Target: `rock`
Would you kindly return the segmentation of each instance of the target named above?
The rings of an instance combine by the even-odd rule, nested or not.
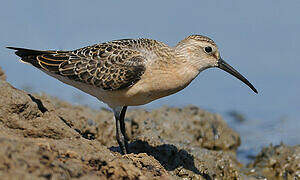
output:
[[[0,179],[8,178],[10,177],[24,179],[42,178],[53,179],[86,178],[103,178],[112,179],[116,178],[131,179],[154,179],[160,177],[169,177],[167,171],[153,158],[144,154],[138,155],[132,154],[127,157],[123,157],[118,153],[110,151],[108,148],[97,141],[86,137],[84,133],[72,128],[72,125],[68,124],[69,121],[63,119],[56,110],[55,107],[46,96],[38,96],[29,94],[13,87],[8,83],[4,81],[0,81],[0,163]],[[148,168],[141,167],[141,164],[152,168]],[[78,113],[76,106],[73,111]],[[90,123],[93,127],[96,124]],[[142,158],[144,156],[148,157]]]
[[[235,178],[239,177],[239,164],[235,159],[234,152],[240,142],[238,134],[229,128],[227,126],[220,116],[211,114],[195,107],[180,108],[163,108],[149,112],[140,109],[129,111],[126,122],[131,140],[130,148],[132,153],[121,157],[115,138],[115,127],[112,113],[105,109],[97,111],[81,106],[76,106],[45,95],[33,95],[17,89],[4,81],[0,81],[0,175],[4,177],[22,177],[29,179],[33,177],[51,179],[67,179],[72,178],[91,179],[95,178],[118,179],[122,178],[133,179],[171,179],[180,177],[195,178],[208,178],[218,177]]]
[[[0,81],[0,120],[3,125],[8,128],[12,130],[16,135],[24,137],[47,138],[58,139],[67,138],[72,138],[78,136],[76,132],[68,127],[56,113],[54,107],[49,100],[41,100],[33,95],[26,93],[11,86],[8,82]]]
[[[210,113],[193,106],[182,108],[173,108],[165,107],[150,111],[139,109],[129,110],[126,119],[127,132],[130,137],[129,149],[132,153],[125,155],[121,155],[115,137],[115,123],[112,112],[106,109],[95,110],[82,106],[75,106],[44,94],[40,95],[32,94],[14,88],[7,82],[0,80],[0,179],[179,179],[183,178],[190,179],[256,179],[260,176],[266,176],[263,172],[259,172],[259,167],[266,168],[271,172],[276,174],[269,177],[274,177],[278,174],[288,177],[298,177],[298,171],[299,149],[281,148],[278,152],[267,148],[249,168],[254,169],[256,173],[242,169],[242,165],[236,160],[235,152],[241,142],[238,134],[226,125],[223,119],[218,115]],[[269,154],[274,151],[272,161],[264,154]]]
[[[145,153],[155,158],[169,173],[175,177],[179,176],[182,177],[221,177],[217,174],[223,174],[224,177],[235,178],[240,176],[238,172],[240,165],[237,161],[234,152],[240,144],[240,138],[238,134],[226,125],[224,121],[220,116],[209,113],[193,106],[184,108],[172,108],[164,107],[150,112],[140,109],[129,110],[126,117],[127,132],[131,140],[130,149],[133,153],[138,154]],[[115,126],[112,112],[108,110],[104,109],[97,111],[81,106],[72,106],[71,104],[43,95],[40,99],[51,99],[59,116],[72,128],[82,135],[83,138],[90,140],[96,140],[103,145],[109,147],[112,151],[119,152],[118,146],[115,137]],[[205,161],[201,164],[196,164],[201,161]],[[171,162],[167,159],[175,159]],[[197,168],[199,166],[204,168]],[[200,156],[201,158],[195,157]]]
[[[235,151],[240,144],[240,138],[238,134],[230,128],[227,125],[221,116],[210,113],[193,106],[189,106],[184,108],[172,108],[164,107],[150,112],[140,109],[129,110],[126,116],[127,133],[132,140],[140,136],[146,136],[150,133],[155,132],[156,135],[167,141],[182,144],[187,144],[191,146],[201,147],[212,150]],[[107,146],[116,146],[113,113],[105,109],[103,109],[96,111],[86,107],[76,106],[75,107],[68,103],[59,101],[58,99],[52,98],[57,113],[74,129],[82,134],[86,139],[96,139],[104,145]]]
[[[251,174],[257,177],[265,177],[268,179],[300,179],[300,145],[292,146],[287,146],[282,144],[275,146],[271,145],[268,147],[263,148],[261,152],[257,155],[254,161],[248,165],[249,170],[249,174]]]
[[[194,106],[189,106],[184,108],[173,108],[165,107],[149,112],[140,109],[129,112],[127,117],[131,122],[131,137],[148,136],[146,135],[154,131],[157,135],[156,136],[167,141],[190,146],[203,148],[212,150],[235,151],[240,144],[240,138],[238,134],[230,128],[227,125],[221,116],[202,110]]]

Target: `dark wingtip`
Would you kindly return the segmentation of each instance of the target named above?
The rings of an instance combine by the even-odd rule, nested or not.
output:
[[[43,54],[48,54],[53,52],[47,51],[43,51],[30,49],[22,48],[12,47],[9,46],[5,48],[16,50],[15,54],[19,56],[20,57],[31,56],[35,56]]]
[[[16,50],[20,49],[19,48],[7,46],[6,48]]]

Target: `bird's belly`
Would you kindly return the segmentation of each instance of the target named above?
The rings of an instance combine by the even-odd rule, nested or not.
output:
[[[150,102],[158,98],[154,93],[149,92],[141,85],[137,83],[132,87],[121,90],[104,90],[98,87],[93,86],[91,85],[76,81],[71,80],[65,77],[53,73],[45,72],[44,70],[44,72],[60,81],[76,88],[82,91],[95,97],[101,101],[107,104],[111,107],[122,106],[133,106],[142,105]]]
[[[166,90],[160,89],[154,89],[147,91],[147,89],[142,87],[137,85],[130,88],[122,90],[114,91],[99,92],[97,98],[102,101],[107,103],[108,105],[112,107],[119,106],[134,106],[143,105],[155,100],[175,93],[179,91],[184,88],[184,87],[176,89],[170,89]]]
[[[139,81],[131,87],[130,88],[118,91],[112,92],[112,96],[117,96],[113,99],[118,99],[119,103],[123,105],[130,106],[134,106],[146,104],[157,99],[173,94],[185,88],[190,82],[185,83],[179,82],[181,83],[175,83],[175,81],[170,81],[169,79],[165,78],[156,79],[150,78],[149,79],[145,78]],[[179,78],[178,81],[180,81]]]

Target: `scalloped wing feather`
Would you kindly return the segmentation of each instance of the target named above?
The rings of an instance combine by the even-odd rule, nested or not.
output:
[[[85,83],[107,90],[117,90],[129,87],[136,83],[140,79],[144,72],[146,59],[142,53],[132,47],[132,41],[137,43],[137,40],[119,40],[106,43],[98,44],[71,51],[40,51],[18,48],[10,48],[17,50],[16,54],[22,58],[22,60],[31,64],[48,72],[67,77],[68,79]]]

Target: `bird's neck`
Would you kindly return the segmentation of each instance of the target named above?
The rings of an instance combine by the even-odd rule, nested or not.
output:
[[[198,70],[195,65],[189,62],[184,59],[183,59],[176,62],[179,62],[175,64],[175,66],[174,71],[181,82],[183,87],[185,87],[190,84],[192,80],[194,80],[201,71]]]
[[[160,74],[159,76],[151,77],[154,78],[159,78],[151,82],[158,82],[160,83],[156,85],[157,88],[158,86],[161,91],[165,91],[167,93],[164,95],[169,95],[177,92],[183,89],[188,86],[191,82],[192,80],[196,78],[200,71],[183,56],[176,56],[173,50],[173,54],[174,55],[167,57],[171,59],[162,58],[154,63],[151,67],[152,71]]]

